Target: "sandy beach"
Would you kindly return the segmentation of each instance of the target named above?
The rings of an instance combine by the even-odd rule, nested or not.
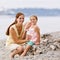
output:
[[[34,47],[28,52],[26,56],[22,57],[18,55],[17,54],[14,58],[14,60],[60,60],[60,31],[56,32],[48,33],[41,35],[41,40],[40,45],[36,46],[32,46]],[[9,55],[10,51],[8,49],[7,50],[5,46],[6,40],[5,38],[4,40],[0,40],[0,60],[10,60]]]

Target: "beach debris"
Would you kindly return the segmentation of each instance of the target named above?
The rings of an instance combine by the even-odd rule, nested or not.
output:
[[[60,48],[60,43],[56,42],[54,42],[54,45],[58,48]]]
[[[46,39],[46,37],[51,36],[50,34],[44,34],[40,37]]]
[[[52,45],[50,45],[50,47],[52,50],[56,50],[56,46]]]
[[[44,38],[41,38],[40,45],[33,45],[33,47],[27,52],[26,56],[22,57],[17,55],[15,55],[14,60],[60,60],[60,34],[59,33],[53,33],[46,35],[44,34],[44,35],[42,35]],[[0,41],[0,51],[1,53],[0,54],[1,56],[0,56],[0,60],[9,60],[8,56],[9,57],[10,51],[6,49],[6,50],[4,45],[5,45],[5,41]],[[25,44],[25,47],[26,47],[26,44]],[[2,56],[5,56],[5,57]],[[5,58],[5,57],[7,57]],[[4,58],[4,59],[3,58]]]
[[[54,39],[54,42],[59,42],[60,44],[60,38],[58,39]]]

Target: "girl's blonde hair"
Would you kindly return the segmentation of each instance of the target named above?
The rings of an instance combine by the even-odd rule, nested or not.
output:
[[[37,21],[38,19],[39,18],[35,15],[32,15],[31,17],[35,17],[36,19]]]

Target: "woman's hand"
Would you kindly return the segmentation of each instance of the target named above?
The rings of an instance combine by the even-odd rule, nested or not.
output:
[[[26,39],[25,38],[26,42],[30,41],[27,39]]]

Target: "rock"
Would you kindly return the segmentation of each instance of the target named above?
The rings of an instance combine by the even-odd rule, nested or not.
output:
[[[45,39],[41,41],[41,45],[42,44],[45,46],[47,46],[48,42],[48,39]]]
[[[50,36],[50,34],[44,34],[40,37],[46,39],[46,37]]]
[[[48,39],[45,39],[41,41],[44,43],[48,42]]]
[[[43,33],[43,38],[41,38],[41,40],[40,45],[34,45],[31,49],[31,50],[27,52],[26,56],[22,57],[18,55],[15,55],[14,60],[60,60],[60,32],[56,33],[58,32],[53,32],[55,33],[46,34],[48,35],[44,34]],[[5,44],[6,42],[2,40],[1,42],[0,40],[0,60],[11,60],[9,58],[10,51],[9,50],[5,48]],[[26,43],[24,46],[26,47]],[[4,58],[5,59],[3,59],[3,58]]]
[[[54,39],[55,42],[59,42],[60,44],[60,38],[58,39]]]
[[[56,50],[56,46],[52,45],[50,45],[50,47],[52,50]]]
[[[56,42],[53,44],[58,48],[60,48],[60,43]]]

